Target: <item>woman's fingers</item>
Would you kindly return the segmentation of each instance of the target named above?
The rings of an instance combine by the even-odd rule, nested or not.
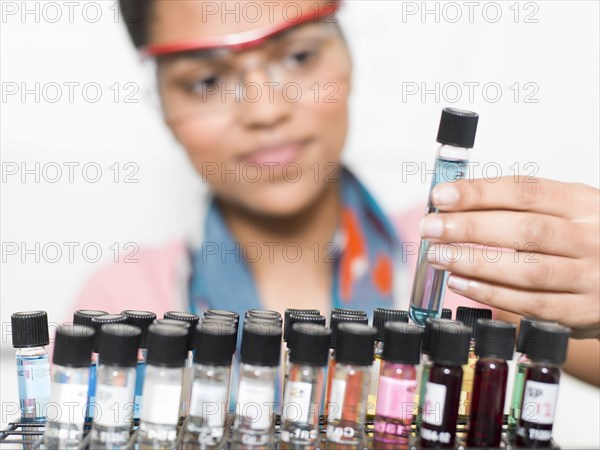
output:
[[[556,321],[573,328],[573,337],[580,338],[591,338],[599,336],[598,325],[598,306],[588,296],[569,293],[561,293],[518,289],[509,286],[456,276],[452,274],[448,280],[448,288],[454,292],[489,306],[525,316],[530,316],[545,320]]]
[[[584,267],[585,261],[557,256],[526,252],[517,252],[497,246],[479,246],[460,244],[432,244],[427,251],[427,258],[430,264],[435,268],[448,271],[454,274],[486,281],[492,283],[502,284],[524,289],[563,292],[580,292],[580,288],[589,278],[589,267]]]
[[[439,184],[432,190],[432,199],[434,206],[443,211],[466,211],[499,209],[504,210],[527,211],[553,215],[570,219],[575,219],[588,216],[590,209],[597,210],[599,197],[597,189],[581,184],[574,184],[530,177],[503,177],[493,181],[487,179],[459,180],[455,182]]]
[[[591,225],[575,223],[558,217],[534,213],[507,211],[475,211],[473,212],[441,213],[432,213],[423,218],[420,225],[420,231],[423,238],[436,242],[464,242],[485,245],[494,245],[520,251],[536,252],[571,257],[580,257],[587,251],[593,248],[593,242],[588,242],[591,234],[582,232],[582,227]]]

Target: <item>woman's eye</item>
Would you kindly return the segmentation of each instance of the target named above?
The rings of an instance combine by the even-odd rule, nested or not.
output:
[[[299,51],[291,53],[288,58],[292,64],[299,65],[306,65],[317,55],[317,51],[313,50],[306,50],[302,51]]]
[[[189,88],[192,92],[202,93],[207,91],[213,89],[218,86],[220,78],[217,74],[210,76],[199,78],[190,83]]]

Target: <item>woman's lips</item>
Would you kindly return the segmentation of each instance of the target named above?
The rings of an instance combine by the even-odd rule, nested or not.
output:
[[[300,154],[306,145],[308,141],[303,141],[301,142],[289,143],[267,147],[254,151],[243,158],[245,162],[268,166],[283,166],[299,159]]]

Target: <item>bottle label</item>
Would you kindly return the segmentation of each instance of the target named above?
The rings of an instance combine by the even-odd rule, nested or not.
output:
[[[550,425],[554,423],[554,416],[558,391],[558,384],[552,384],[539,382],[528,380],[525,385],[522,408],[521,419],[527,422],[539,424]]]
[[[133,419],[134,393],[135,386],[133,383],[129,386],[112,386],[98,383],[96,391],[96,400],[94,410],[95,414],[94,421],[100,425],[108,427],[129,425]]]
[[[250,428],[258,430],[265,430],[271,428],[272,412],[274,406],[275,392],[274,386],[263,383],[258,383],[246,380],[241,380],[239,384],[238,397],[238,415],[247,418],[250,422]]]
[[[226,406],[228,398],[227,387],[217,384],[203,382],[203,380],[195,380],[192,389],[192,398],[190,408],[190,416],[201,417],[205,420],[208,427],[223,427],[226,413]]]
[[[415,393],[417,385],[416,380],[405,380],[382,376],[379,381],[379,387],[377,401],[377,415],[402,420],[411,420],[415,411]]]
[[[182,390],[181,385],[165,384],[156,384],[152,386],[151,395],[145,395],[140,416],[140,419],[146,422],[154,424],[169,425],[178,425],[181,395]]]
[[[47,420],[54,422],[67,423],[71,423],[75,425],[84,425],[88,391],[88,384],[75,384],[54,382],[52,385],[52,398],[47,411]]]
[[[370,383],[367,404],[367,416],[374,416],[376,412],[376,408],[378,392],[379,377],[380,375],[381,361],[380,357],[375,357],[371,369]]]
[[[346,386],[346,381],[344,380],[333,379],[331,385],[329,397],[328,412],[329,412],[328,419],[330,421],[337,421],[341,420],[343,406],[344,402]]]
[[[286,389],[284,397],[284,404],[282,412],[282,419],[292,422],[307,424],[309,420],[311,405],[312,387],[311,383],[292,381],[288,381],[286,385]]]
[[[425,399],[423,405],[423,422],[431,425],[438,426],[442,425],[443,419],[443,412],[445,407],[446,393],[447,389],[445,385],[429,382],[427,382],[426,386]]]

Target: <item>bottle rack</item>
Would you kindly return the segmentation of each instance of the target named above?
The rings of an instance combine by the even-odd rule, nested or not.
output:
[[[0,432],[0,450],[11,449],[31,450],[44,448],[41,444],[41,440],[44,430],[43,424],[27,422],[11,422],[8,427]],[[366,426],[366,444],[363,449],[348,446],[348,450],[387,450],[398,449],[398,446],[389,446],[375,445],[372,440],[373,426],[372,421],[367,421]],[[484,450],[466,446],[463,442],[468,430],[466,421],[459,420],[457,427],[457,443],[454,448],[458,450]],[[523,449],[523,447],[517,447],[510,443],[508,438],[505,418],[502,435],[502,443],[499,448],[504,450]],[[414,442],[407,446],[401,447],[402,450],[420,450],[421,447],[415,438]],[[321,434],[323,442],[321,450],[327,450],[325,443],[325,424],[321,421]],[[131,444],[130,448],[134,449],[135,436],[138,424],[134,423],[132,430]],[[277,415],[275,423],[275,440],[277,441],[279,430],[280,419]],[[78,449],[87,450],[87,436]],[[560,450],[560,448],[555,442],[551,442],[550,450]],[[413,422],[413,436],[415,433],[415,425]],[[232,416],[230,416],[227,422],[231,423]],[[186,447],[192,450],[193,446],[190,445]],[[242,448],[238,449],[234,449],[230,448],[229,450],[242,450]],[[339,445],[334,448],[340,448]]]

